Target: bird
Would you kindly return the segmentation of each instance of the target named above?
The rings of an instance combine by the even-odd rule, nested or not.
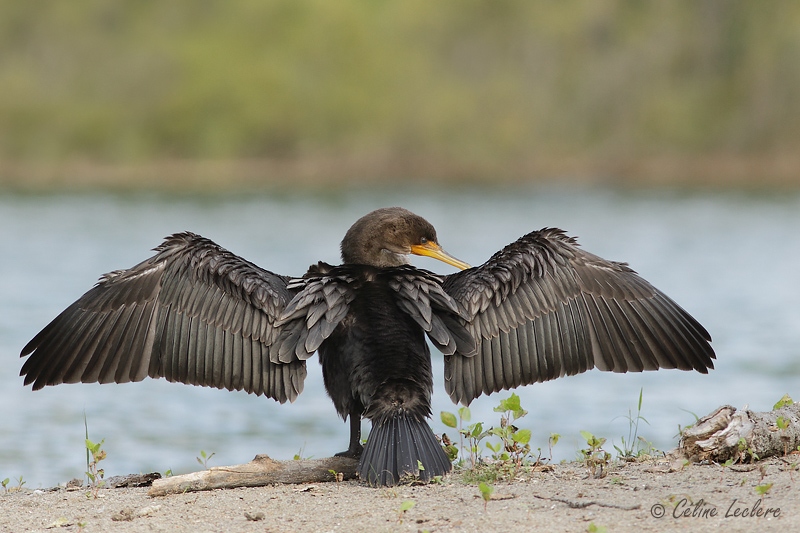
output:
[[[357,219],[341,241],[341,265],[318,262],[297,278],[267,271],[193,232],[174,233],[154,249],[155,255],[130,268],[102,275],[97,284],[45,326],[20,352],[25,359],[20,374],[33,390],[63,383],[120,383],[140,381],[147,377],[267,396],[281,403],[294,400],[302,392],[308,359],[317,352],[325,388],[338,414],[351,425],[348,449],[335,455],[358,459],[357,475],[370,486],[389,486],[412,480],[428,481],[448,473],[453,466],[430,426],[433,373],[428,341],[444,354],[444,388],[454,403],[466,405],[481,395],[589,371],[638,372],[646,370],[677,369],[708,373],[716,357],[709,333],[694,317],[624,263],[606,260],[585,250],[561,229],[546,228],[526,234],[474,268],[444,251],[430,222],[404,208],[387,206]],[[458,269],[444,276],[410,265],[409,255],[433,257]],[[361,441],[361,418],[368,418],[372,424],[365,446]]]

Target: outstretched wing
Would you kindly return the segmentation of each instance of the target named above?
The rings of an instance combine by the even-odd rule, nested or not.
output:
[[[547,228],[527,235],[497,253],[483,265],[448,276],[443,286],[446,292],[464,306],[469,317],[468,329],[478,344],[475,355],[456,353],[445,358],[446,388],[453,401],[468,404],[479,395],[583,372],[595,367],[606,371],[623,372],[675,368],[706,373],[715,357],[708,332],[675,302],[638,275],[624,263],[608,261],[580,249],[575,241],[560,230]]]
[[[304,362],[295,358],[279,364],[269,361],[269,347],[279,335],[274,323],[293,294],[287,287],[288,278],[266,271],[220,247],[211,241],[190,232],[171,235],[156,250],[156,255],[130,269],[107,274],[91,289],[44,328],[22,351],[21,356],[29,355],[21,370],[26,385],[33,383],[34,390],[50,385],[81,382],[120,383],[162,377],[170,381],[262,394],[282,402],[295,399],[302,390],[306,371]]]

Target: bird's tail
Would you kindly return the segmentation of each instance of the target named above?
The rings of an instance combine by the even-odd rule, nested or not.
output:
[[[403,409],[399,409],[373,421],[373,425],[359,463],[359,477],[370,485],[394,485],[403,481],[416,479],[424,481],[429,481],[450,471],[452,464],[426,421]]]

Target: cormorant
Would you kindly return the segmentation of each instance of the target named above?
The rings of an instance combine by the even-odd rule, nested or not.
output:
[[[467,405],[480,395],[595,369],[622,372],[674,368],[708,373],[715,357],[707,331],[681,307],[623,263],[608,261],[583,250],[560,229],[547,228],[529,233],[474,268],[442,251],[432,224],[403,208],[379,208],[356,221],[341,243],[342,265],[319,263],[298,279],[269,272],[231,253],[206,238],[187,232],[172,235],[155,249],[156,255],[129,269],[111,272],[43,329],[22,349],[24,382],[36,390],[48,385],[81,382],[120,383],[154,378],[265,395],[280,402],[291,401],[302,391],[307,359],[318,351],[326,389],[342,419],[350,418],[349,450],[338,454],[359,458],[359,476],[372,485],[392,485],[407,477],[428,480],[448,472],[452,465],[425,419],[431,415],[432,371],[426,335],[444,355],[445,388],[454,402]],[[444,277],[409,265],[408,254],[431,256],[464,270]],[[361,416],[373,421],[365,449],[360,444]]]

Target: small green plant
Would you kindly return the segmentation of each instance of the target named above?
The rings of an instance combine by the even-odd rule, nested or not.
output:
[[[9,488],[8,486],[11,480],[10,478],[3,479],[0,483],[6,494],[12,491],[21,491],[22,487],[26,482],[23,480],[23,476],[19,476],[19,478],[13,478],[17,483],[17,487]]]
[[[307,457],[303,455],[305,446],[302,446],[296,455],[293,456],[293,460],[299,460],[310,459],[313,457],[311,456],[307,456]]]
[[[552,455],[553,448],[558,442],[560,438],[560,434],[556,433],[551,433],[548,442],[549,454],[548,461],[552,463]]]
[[[789,463],[789,472],[792,483],[794,483],[793,473],[799,469],[800,469],[800,464],[796,461],[792,461],[794,462]]]
[[[596,525],[592,522],[590,522],[590,523],[587,527],[587,533],[607,533],[607,528],[604,526],[600,526]]]
[[[740,437],[740,438],[737,442],[737,447],[739,452],[738,461],[743,464],[749,455],[752,464],[759,459],[759,456],[755,452],[748,444],[744,437]]]
[[[200,451],[200,456],[196,458],[197,462],[202,465],[205,469],[208,469],[208,462],[215,454],[215,452],[210,453],[212,454],[208,454],[203,450]]]
[[[519,396],[513,393],[508,398],[502,399],[493,411],[501,413],[500,424],[485,430],[482,421],[463,426],[471,419],[470,409],[463,407],[459,409],[458,416],[448,412],[441,412],[442,422],[449,427],[458,428],[461,447],[455,452],[468,452],[469,461],[463,458],[455,463],[463,469],[464,481],[468,483],[489,482],[512,477],[523,468],[533,462],[537,465],[542,459],[542,450],[538,448],[538,455],[530,450],[531,430],[516,427],[517,421],[528,413],[521,407]],[[442,442],[453,461],[459,454],[452,454],[455,448],[449,438],[443,435]],[[549,445],[551,460],[553,447],[561,436],[555,433],[550,435]],[[485,450],[490,451],[490,460],[484,460],[480,449],[485,442]],[[499,441],[484,441],[489,437],[498,437]]]
[[[527,411],[521,408],[519,396],[513,393],[509,398],[501,400],[499,405],[493,409],[501,414],[499,429],[494,427],[489,430],[490,434],[501,439],[500,445],[490,446],[487,442],[487,447],[494,452],[493,459],[504,462],[511,461],[516,468],[520,468],[524,460],[529,456],[531,449],[529,444],[531,437],[531,431],[526,429],[519,429],[513,424],[519,419],[527,415]]]
[[[482,498],[484,502],[484,508],[486,512],[488,503],[491,499],[491,496],[494,491],[494,487],[484,482],[480,482],[478,487]]]
[[[777,429],[781,432],[780,438],[783,443],[784,447],[784,456],[788,455],[790,439],[790,437],[787,433],[787,430],[791,423],[791,420],[780,416],[778,416],[776,420],[776,425]]]
[[[406,512],[413,508],[417,504],[412,500],[404,500],[400,505],[398,512],[398,522],[402,523]]]
[[[89,481],[90,494],[96,499],[98,496],[98,491],[105,484],[102,480],[104,476],[104,470],[98,467],[99,463],[106,458],[106,453],[102,448],[104,439],[97,443],[92,442],[90,439],[86,438],[85,441],[87,452],[91,457],[91,459],[87,466],[86,474]]]
[[[462,407],[458,409],[458,418],[455,414],[448,412],[441,412],[441,419],[444,424],[450,427],[458,429],[459,437],[459,449],[463,456],[464,446],[464,441],[466,438],[470,462],[470,467],[475,468],[480,459],[480,442],[489,434],[483,428],[483,424],[479,422],[463,427],[464,422],[470,422],[471,418],[471,413],[468,407]]]
[[[580,433],[586,441],[588,448],[579,450],[583,461],[590,473],[594,478],[601,478],[605,476],[605,470],[612,456],[601,447],[606,442],[606,438],[600,438],[596,437],[591,433],[587,431],[581,431]]]
[[[448,457],[450,462],[454,462],[458,458],[459,450],[452,442],[447,434],[443,433],[441,437],[441,442]],[[447,413],[442,412],[442,416]]]
[[[628,438],[620,437],[621,442],[621,446],[614,445],[618,458],[628,461],[633,461],[648,456],[652,455],[657,451],[650,442],[639,435],[639,423],[643,422],[649,425],[649,422],[641,415],[643,398],[643,389],[640,388],[637,407],[637,413],[634,417],[630,409],[626,417],[629,422],[629,429]],[[679,426],[679,432],[681,431]]]
[[[86,467],[87,485],[90,489],[90,494],[96,499],[98,496],[98,491],[105,484],[102,480],[104,476],[104,470],[98,464],[108,456],[102,448],[104,439],[97,443],[89,439],[88,430],[88,424],[85,409],[84,411],[85,446],[86,452]]]
[[[337,471],[333,469],[329,469],[328,471],[329,471],[337,483],[343,481],[343,473],[341,472],[337,472]]]
[[[778,402],[776,402],[773,407],[773,411],[780,409],[784,407],[790,406],[794,404],[794,402],[787,392]]]
[[[756,486],[755,489],[756,493],[760,496],[764,496],[768,494],[773,486],[773,483],[764,483],[766,484],[761,484]]]

